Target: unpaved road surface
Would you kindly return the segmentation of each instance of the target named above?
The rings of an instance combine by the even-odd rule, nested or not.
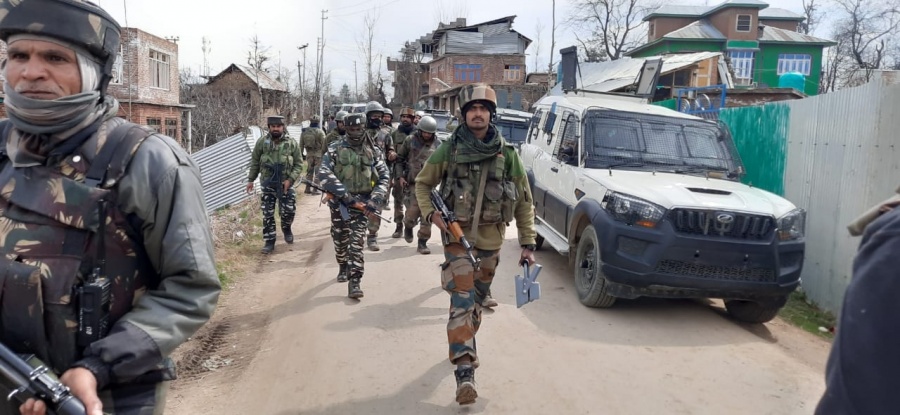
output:
[[[811,414],[824,388],[823,372],[830,344],[778,320],[765,325],[744,325],[728,319],[719,302],[647,299],[620,302],[610,310],[588,309],[578,302],[565,258],[546,247],[538,253],[543,298],[520,309],[515,308],[512,277],[520,270],[514,265],[519,252],[513,231],[505,243],[493,292],[501,306],[486,312],[477,343],[482,365],[475,375],[480,399],[473,405],[461,408],[454,401],[455,382],[447,356],[445,327],[450,297],[439,288],[438,264],[443,260],[435,240],[430,243],[435,252],[428,256],[416,255],[414,244],[389,238],[394,226],[385,223],[381,230],[381,252],[366,252],[365,298],[360,302],[346,298],[346,285],[334,282],[337,268],[329,235],[327,210],[309,196],[298,201],[298,217],[293,229],[299,240],[292,247],[279,242],[273,255],[248,258],[250,272],[229,290],[211,323],[182,350],[181,378],[170,391],[166,413],[179,415],[214,414],[574,414]]]

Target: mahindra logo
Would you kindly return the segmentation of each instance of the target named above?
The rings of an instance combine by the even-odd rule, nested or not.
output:
[[[732,214],[725,213],[721,213],[716,216],[716,219],[713,225],[714,230],[719,233],[722,234],[726,233],[732,230],[735,218]]]

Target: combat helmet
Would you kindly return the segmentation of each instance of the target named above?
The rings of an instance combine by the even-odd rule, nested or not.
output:
[[[370,101],[370,102],[366,104],[365,110],[365,114],[366,118],[369,118],[371,113],[374,112],[380,112],[384,113],[385,111],[384,107],[382,107],[382,105],[376,101]]]
[[[76,0],[21,0],[17,1],[0,1],[0,40],[7,41],[12,34],[29,34],[59,39],[85,49],[101,66],[100,92],[102,97],[112,77],[112,71],[119,50],[121,31],[120,25],[105,11],[91,2]]]
[[[463,86],[458,94],[459,106],[463,117],[471,105],[477,102],[484,104],[492,114],[496,113],[497,103],[496,93],[491,87],[483,83],[476,83]]]
[[[433,117],[425,115],[427,116],[422,117],[419,122],[417,126],[418,129],[424,132],[432,133],[432,134],[436,133],[437,127],[437,121]]]
[[[340,111],[339,110],[335,116],[335,121],[338,122],[344,122],[345,118],[348,114],[348,112],[343,110]]]

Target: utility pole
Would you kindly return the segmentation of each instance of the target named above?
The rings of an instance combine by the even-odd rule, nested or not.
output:
[[[305,107],[303,99],[303,90],[305,86],[304,81],[304,72],[306,68],[306,50],[309,44],[307,43],[298,47],[298,50],[302,50],[304,54],[304,58],[302,66],[298,60],[298,69],[300,80],[300,110],[299,117],[303,118],[304,107]]]
[[[359,96],[358,91],[358,80],[357,65],[355,60],[354,62],[354,74],[355,80],[354,93],[354,97],[353,101],[357,101]]]
[[[548,87],[552,88],[556,82],[556,77],[553,76],[553,61],[555,45],[555,32],[556,28],[555,11],[555,0],[552,0],[552,17],[551,38],[550,57],[548,67]]]
[[[321,84],[324,79],[324,47],[325,43],[324,32],[324,23],[327,18],[325,15],[328,11],[323,9],[322,12],[321,34],[321,38],[320,67],[320,77],[319,81],[320,85],[319,104],[319,115],[320,123],[324,118],[324,85]]]

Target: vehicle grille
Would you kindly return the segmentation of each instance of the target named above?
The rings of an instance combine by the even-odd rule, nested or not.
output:
[[[769,238],[775,230],[775,220],[771,216],[755,215],[735,212],[685,209],[676,208],[670,211],[669,218],[678,233],[742,239],[755,239],[759,240]]]
[[[704,278],[709,279],[729,281],[766,282],[775,282],[775,273],[773,269],[759,268],[749,268],[737,266],[721,266],[697,264],[682,261],[672,260],[661,260],[656,267],[656,272],[659,273]]]

